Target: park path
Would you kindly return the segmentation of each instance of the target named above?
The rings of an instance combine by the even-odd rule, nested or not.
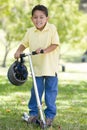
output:
[[[65,72],[61,72],[59,73],[59,77],[60,79],[71,80],[79,80],[77,81],[82,80],[86,81],[87,79],[87,63],[66,63],[64,64],[65,68]]]

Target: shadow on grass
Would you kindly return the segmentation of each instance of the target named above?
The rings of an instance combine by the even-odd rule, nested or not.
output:
[[[86,130],[87,126],[87,117],[86,119],[87,113],[87,82],[83,81],[78,81],[64,80],[60,80],[59,83],[59,93],[56,101],[57,107],[57,113],[58,113],[54,121],[52,130],[59,130],[58,126],[61,126],[62,130]],[[35,125],[36,126],[29,125],[29,126],[21,120],[22,113],[25,111],[28,112],[28,110],[27,106],[30,95],[30,91],[32,84],[32,79],[29,79],[24,85],[20,86],[15,86],[11,85],[8,81],[8,79],[3,76],[1,77],[0,78],[0,130],[25,130],[27,129],[32,130],[37,129],[35,130],[40,130],[40,128]],[[44,104],[43,107],[45,107]]]
[[[7,77],[3,76],[0,76],[0,92],[1,94],[5,94],[15,92],[19,92],[17,91],[21,92],[25,92],[30,90],[32,85],[32,79],[31,78],[27,78],[29,79],[25,82],[27,83],[22,84],[24,85],[18,86],[13,85],[8,81]]]

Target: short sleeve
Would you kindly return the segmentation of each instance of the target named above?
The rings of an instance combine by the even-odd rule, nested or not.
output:
[[[57,30],[55,26],[53,26],[52,31],[52,44],[57,44],[58,46],[60,42],[59,41],[59,36]]]
[[[26,32],[24,37],[21,42],[21,43],[25,48],[29,47],[29,30],[26,31],[28,32]]]

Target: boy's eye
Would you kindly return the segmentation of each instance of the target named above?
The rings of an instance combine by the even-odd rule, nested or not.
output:
[[[34,19],[37,19],[37,17],[34,17]]]
[[[45,17],[40,17],[40,19],[43,19]]]
[[[34,17],[34,19],[39,19],[37,18],[42,19],[45,17]]]

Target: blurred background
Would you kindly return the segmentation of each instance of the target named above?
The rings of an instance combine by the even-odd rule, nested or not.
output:
[[[61,45],[60,50],[59,71],[59,93],[56,101],[58,114],[54,122],[54,126],[53,126],[52,130],[59,130],[58,125],[64,130],[87,130],[87,0],[0,0],[0,130],[25,130],[29,128],[29,130],[40,130],[39,128],[32,126],[27,125],[21,122],[21,117],[24,111],[28,112],[27,104],[30,96],[30,91],[32,84],[32,78],[29,77],[27,82],[23,85],[19,87],[11,84],[8,79],[7,76],[8,69],[13,62],[15,61],[14,57],[14,53],[19,45],[26,31],[29,27],[33,26],[31,19],[31,11],[34,6],[38,4],[43,4],[48,7],[49,13],[49,22],[50,22],[56,25],[60,39],[60,43]],[[25,63],[28,68],[28,60],[29,59],[25,58]],[[44,100],[43,102],[43,108],[45,105]],[[28,53],[28,50],[24,51]]]
[[[14,57],[14,53],[17,48],[19,45],[27,29],[28,28],[32,26],[33,26],[31,19],[31,11],[33,7],[37,4],[43,4],[48,7],[49,13],[49,18],[50,16],[49,22],[50,22],[56,25],[59,34],[61,46],[60,57],[60,61],[59,66],[60,64],[59,70],[63,72],[78,71],[87,71],[86,67],[87,57],[87,0],[39,0],[29,0],[0,0],[0,48],[1,46],[0,53],[0,73],[3,74],[2,71],[5,72],[5,69],[6,71],[11,63],[15,60]]]

